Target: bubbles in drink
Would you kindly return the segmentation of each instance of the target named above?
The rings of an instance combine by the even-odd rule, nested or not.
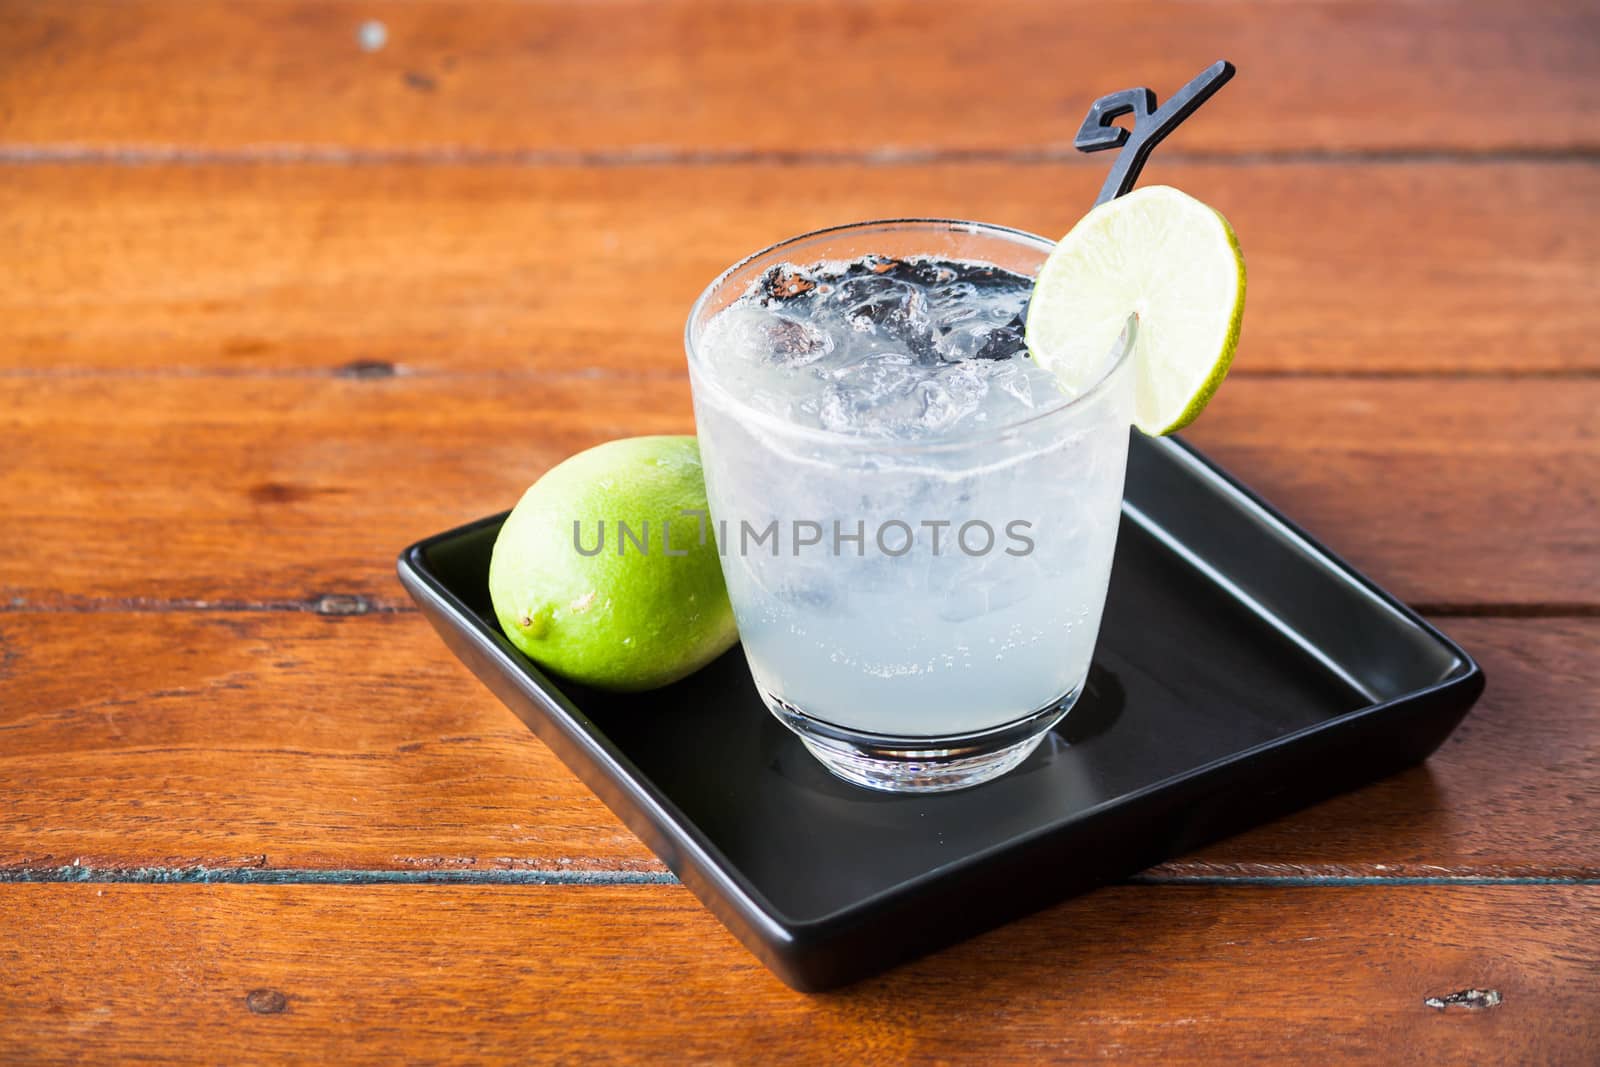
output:
[[[762,409],[800,425],[887,438],[915,438],[1009,423],[1062,396],[1057,380],[1029,359],[1023,337],[1031,279],[992,265],[921,258],[899,260],[868,255],[854,261],[774,266],[707,326],[699,346],[722,379],[738,394],[753,398]]]

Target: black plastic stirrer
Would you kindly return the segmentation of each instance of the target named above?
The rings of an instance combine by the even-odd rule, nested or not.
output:
[[[1097,206],[1131,191],[1155,146],[1193,113],[1234,75],[1236,69],[1227,60],[1219,60],[1198,75],[1158,109],[1156,95],[1148,88],[1127,89],[1101,97],[1091,107],[1075,139],[1075,147],[1081,152],[1093,152],[1126,146],[1116,159],[1096,201]],[[1114,124],[1112,120],[1130,113],[1134,116],[1132,131]]]

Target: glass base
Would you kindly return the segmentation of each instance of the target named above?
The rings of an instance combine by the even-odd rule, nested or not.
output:
[[[970,787],[995,779],[1020,765],[1073,706],[1081,691],[1081,686],[1041,709],[1011,723],[977,733],[944,737],[892,737],[845,729],[809,715],[798,708],[768,694],[766,700],[776,717],[798,735],[809,751],[836,776],[858,786],[895,793],[937,793]]]

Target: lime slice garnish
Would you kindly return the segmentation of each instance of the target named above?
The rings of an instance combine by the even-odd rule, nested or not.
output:
[[[1038,272],[1026,325],[1026,342],[1037,363],[1053,371],[1070,390],[1082,390],[1098,379],[1130,313],[1139,315],[1135,353],[1135,423],[1147,435],[1166,435],[1183,428],[1200,413],[1225,376],[1238,342],[1246,287],[1245,266],[1234,231],[1222,214],[1171,186],[1145,187],[1094,208],[1063,238]]]

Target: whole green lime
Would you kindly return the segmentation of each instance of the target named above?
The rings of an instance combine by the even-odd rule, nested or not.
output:
[[[738,638],[709,520],[702,466],[696,438],[689,436],[647,436],[607,442],[573,456],[548,471],[526,491],[498,534],[489,571],[489,589],[498,620],[509,640],[536,663],[570,679],[606,690],[640,691],[668,684],[697,670],[730,648]]]

